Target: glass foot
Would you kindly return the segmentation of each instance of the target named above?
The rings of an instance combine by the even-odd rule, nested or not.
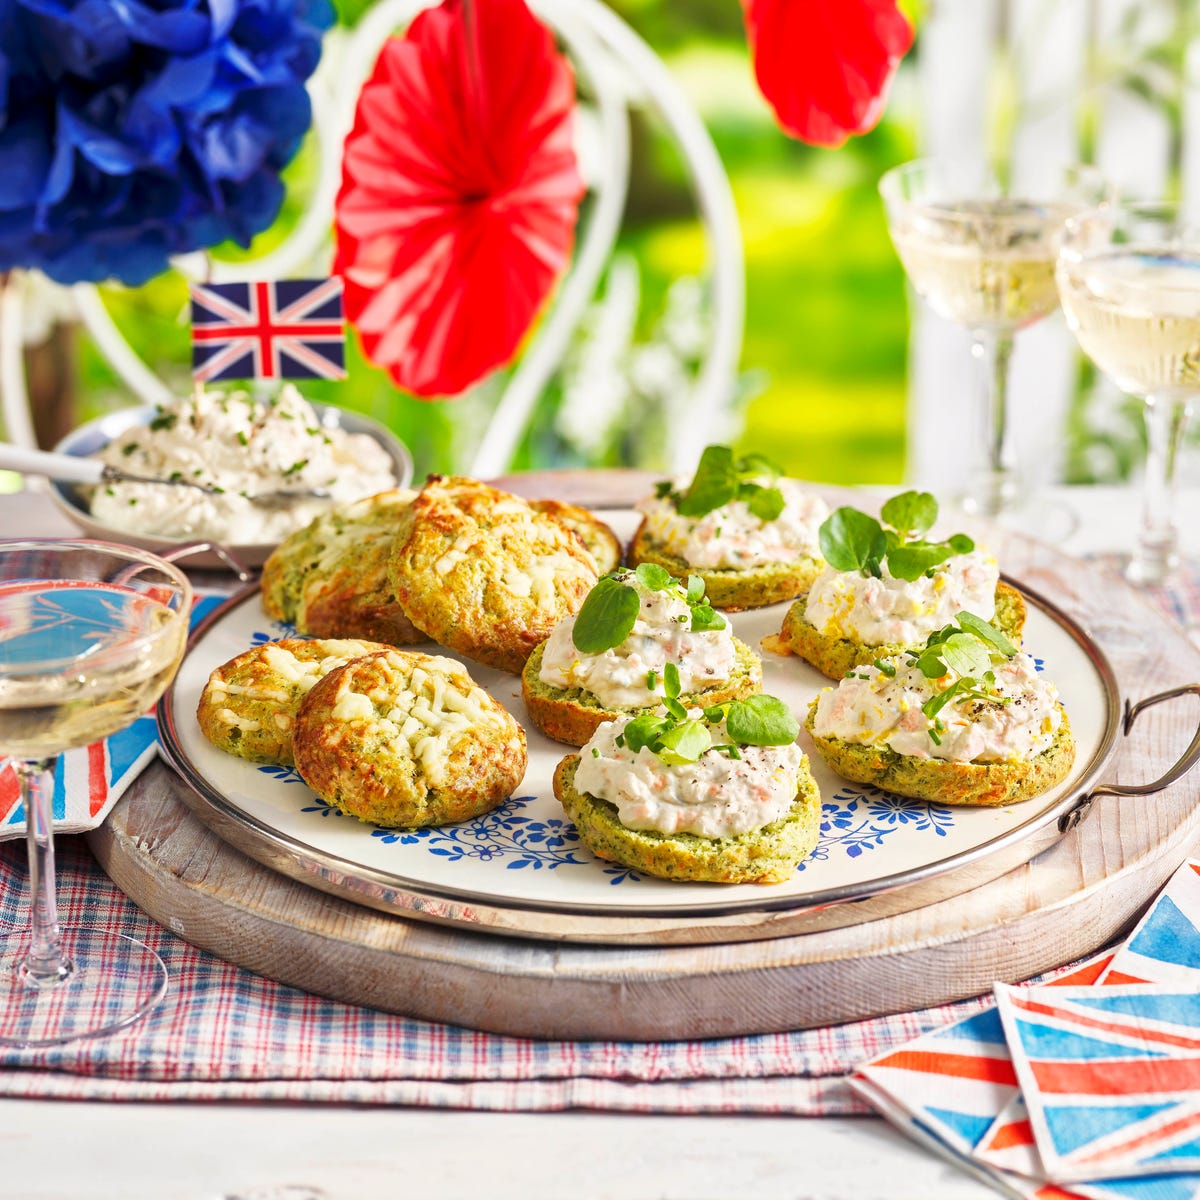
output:
[[[109,1034],[126,1027],[149,1013],[163,999],[168,983],[167,970],[157,954],[138,940],[100,929],[69,929],[62,931],[62,950],[73,967],[63,980],[37,984],[22,967],[27,946],[13,947],[9,940],[0,959],[0,1046],[21,1047],[51,1046]]]
[[[1062,545],[1079,529],[1080,517],[1068,504],[1026,491],[1007,496],[1004,506],[997,511],[985,511],[989,506],[981,505],[979,495],[967,494],[955,498],[956,507],[965,514],[976,518],[993,521],[1004,528],[1050,545]]]
[[[1174,539],[1167,545],[1141,545],[1131,556],[1124,569],[1124,576],[1128,582],[1139,587],[1152,587],[1163,583],[1176,567],[1179,561],[1176,553]]]

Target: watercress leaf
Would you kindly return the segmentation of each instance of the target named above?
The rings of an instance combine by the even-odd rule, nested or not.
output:
[[[738,473],[744,477],[760,477],[777,478],[783,474],[783,468],[766,456],[753,451],[737,460],[736,467]]]
[[[703,709],[703,718],[712,725],[724,720],[728,709],[728,703],[724,704],[710,706]]]
[[[706,587],[703,579],[695,575],[688,575],[686,584],[687,600],[688,604],[694,606],[701,603],[704,599]]]
[[[623,733],[626,748],[635,754],[641,749],[651,744],[660,733],[667,729],[670,723],[666,718],[655,714],[645,713],[628,722],[624,728]]]
[[[727,503],[736,496],[739,479],[734,466],[732,450],[729,446],[715,445],[706,448],[702,454],[692,481],[677,502],[676,508],[681,515],[695,517],[701,516]]]
[[[726,628],[726,622],[723,616],[717,612],[709,605],[705,604],[692,607],[690,630],[694,632],[702,632],[720,630]]]
[[[643,563],[637,566],[635,573],[638,579],[647,590],[654,591],[660,591],[669,588],[676,582],[674,577],[662,566],[652,563]]]
[[[953,555],[947,543],[933,543],[917,541],[901,545],[890,551],[887,557],[888,569],[895,578],[912,582]]]
[[[881,508],[881,519],[893,527],[904,538],[918,536],[931,528],[936,521],[938,513],[938,504],[933,494],[911,490],[890,498]]]
[[[781,490],[775,487],[758,488],[750,497],[748,501],[748,507],[751,513],[763,521],[772,521],[778,518],[784,510],[785,500]]]
[[[654,748],[654,754],[670,766],[696,762],[712,745],[711,735],[707,727],[699,720],[686,720],[661,734]]]
[[[671,698],[676,698],[680,695],[681,685],[679,670],[675,663],[669,661],[664,664],[663,676],[665,695]]]
[[[916,666],[926,678],[937,679],[946,673],[946,666],[942,658],[940,644],[924,651],[916,660]]]
[[[796,740],[800,727],[791,711],[783,701],[771,695],[759,693],[744,700],[731,702],[726,718],[726,727],[732,740],[739,744],[766,746],[771,745],[786,745]]]
[[[950,636],[941,647],[941,656],[946,666],[962,677],[973,677],[981,674],[988,669],[991,660],[988,647],[972,634],[966,633],[960,633]]]
[[[663,701],[663,706],[670,715],[677,721],[687,720],[688,712],[686,708],[679,700],[672,697],[666,697]]]
[[[1011,657],[1017,653],[1017,648],[1000,629],[969,611],[962,611],[957,614],[958,622],[961,627],[992,646],[1006,657]]]
[[[819,527],[819,540],[822,553],[828,563],[839,571],[870,571],[886,551],[887,543],[883,530],[878,521],[857,509],[845,506],[835,510]]]
[[[640,610],[640,600],[635,589],[611,577],[604,577],[588,593],[577,615],[572,634],[573,645],[584,654],[598,654],[620,644],[632,630]]]
[[[662,499],[669,497],[672,493],[673,489],[672,481],[668,480],[660,480],[655,483],[654,488],[654,493],[657,498]]]
[[[955,554],[962,554],[969,553],[975,548],[975,544],[972,538],[965,534],[961,533],[952,534],[948,540],[947,538],[947,543]]]

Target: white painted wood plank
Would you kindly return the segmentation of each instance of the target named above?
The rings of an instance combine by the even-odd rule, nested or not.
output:
[[[373,1109],[176,1105],[111,1105],[5,1101],[0,1104],[0,1154],[5,1164],[4,1194],[14,1200],[371,1200],[405,1196],[446,1200],[675,1200],[720,1197],[730,1200],[992,1200],[995,1193],[963,1172],[927,1153],[876,1118],[664,1117],[581,1113],[524,1115]]]

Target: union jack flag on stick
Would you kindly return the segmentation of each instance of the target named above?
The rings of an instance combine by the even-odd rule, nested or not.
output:
[[[340,276],[326,279],[269,281],[198,285],[190,286],[193,330],[193,376],[199,383],[231,379],[318,378],[335,379],[345,378],[342,296],[343,282]]]

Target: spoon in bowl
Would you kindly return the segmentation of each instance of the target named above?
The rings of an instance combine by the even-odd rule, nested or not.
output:
[[[0,468],[67,482],[93,485],[116,482],[127,482],[191,488],[213,496],[227,494],[227,490],[211,484],[205,484],[179,478],[164,478],[144,476],[123,471],[98,459],[31,449],[10,444],[0,443]],[[331,499],[330,490],[323,488],[293,488],[276,490],[245,496],[252,504],[268,508],[285,507],[298,501]]]

